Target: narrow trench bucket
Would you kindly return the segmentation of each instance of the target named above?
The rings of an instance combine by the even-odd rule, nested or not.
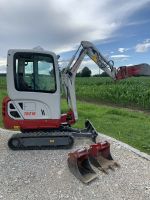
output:
[[[114,170],[116,166],[117,167],[121,167],[120,166],[117,162],[116,163],[113,159],[110,152],[110,142],[109,144],[106,140],[105,142],[101,142],[94,144],[90,145],[90,148],[88,149],[89,157],[90,162],[97,168],[107,174],[108,174],[108,169]]]
[[[77,150],[76,151],[68,154],[68,165],[70,170],[74,175],[77,178],[84,183],[88,183],[97,178],[97,174],[96,173],[92,168],[90,164],[88,154],[88,150],[85,148]]]

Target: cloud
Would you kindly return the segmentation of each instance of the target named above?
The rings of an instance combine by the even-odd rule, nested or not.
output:
[[[4,58],[0,58],[0,67],[2,65],[6,65],[6,59]]]
[[[131,21],[127,23],[126,22],[126,26],[133,26],[145,24],[150,22],[150,19],[145,19],[147,20],[141,20],[135,21]]]
[[[146,39],[146,41],[145,39],[143,43],[140,43],[135,46],[135,51],[139,53],[147,52],[150,48],[150,39]]]
[[[6,65],[1,65],[0,68],[0,75],[2,73],[6,73]]]
[[[128,24],[128,18],[136,12],[144,7],[150,0],[135,1],[137,0],[128,0],[124,1],[110,0],[101,1],[95,0],[54,0],[34,0],[11,0],[11,4],[9,0],[0,0],[0,6],[1,10],[0,15],[0,40],[1,48],[0,57],[6,57],[8,48],[32,48],[36,46],[41,46],[45,49],[59,53],[60,53],[76,49],[81,40],[87,40],[99,43],[111,41],[118,30],[122,27]],[[1,63],[0,66],[5,66],[6,64]]]
[[[118,48],[118,50],[120,53],[124,53],[124,52],[129,50],[129,48]]]
[[[126,64],[126,66],[133,66],[135,64],[132,63],[128,63],[130,64]]]
[[[118,61],[124,61],[129,59],[131,57],[128,55],[122,54],[118,54],[116,55],[112,55],[111,58]]]
[[[71,50],[82,40],[99,41],[105,40],[112,37],[115,32],[122,26],[124,26],[127,19],[131,15],[145,5],[149,0],[138,1],[134,0],[121,1],[113,0],[97,1],[99,0],[54,0],[35,0],[25,0],[20,1],[16,0],[12,0],[10,5],[10,0],[0,0],[1,9],[0,16],[0,25],[1,29],[0,34],[0,41],[1,47],[6,55],[7,49],[12,48],[32,48],[36,46],[40,45],[45,48],[54,51],[59,52]]]

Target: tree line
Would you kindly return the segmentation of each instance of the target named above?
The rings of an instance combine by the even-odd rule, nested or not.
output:
[[[90,77],[92,73],[92,72],[88,67],[84,67],[79,73],[78,72],[76,76],[79,77]],[[105,72],[100,73],[102,74],[98,74],[92,75],[95,77],[108,77],[107,73]]]

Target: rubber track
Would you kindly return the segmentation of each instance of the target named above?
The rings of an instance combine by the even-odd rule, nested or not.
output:
[[[21,133],[15,134],[9,139],[8,144],[9,148],[13,150],[40,150],[57,149],[68,149],[72,147],[74,142],[74,139],[69,132],[67,133],[61,132],[57,132],[58,131],[54,132],[33,132]],[[61,139],[62,137],[64,140],[65,136],[68,141],[68,145],[61,145],[61,143],[58,145],[53,145],[49,143],[49,145],[41,146],[38,145],[34,146],[23,146],[23,142],[20,141],[24,139],[29,138],[29,143],[30,141],[30,139],[38,138],[42,139],[43,138],[47,138],[48,140],[56,138],[56,139],[59,138]],[[20,142],[19,143],[18,147],[13,146],[12,141],[15,139],[19,139]]]

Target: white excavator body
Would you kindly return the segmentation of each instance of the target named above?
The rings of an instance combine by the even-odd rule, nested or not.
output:
[[[58,62],[57,58],[55,54],[51,52],[42,50],[23,50],[13,49],[8,51],[7,64],[7,87],[8,95],[11,100],[9,103],[8,110],[9,116],[16,120],[21,119],[60,119],[61,116],[60,111],[60,80],[58,66]],[[14,110],[18,112],[15,116]]]

